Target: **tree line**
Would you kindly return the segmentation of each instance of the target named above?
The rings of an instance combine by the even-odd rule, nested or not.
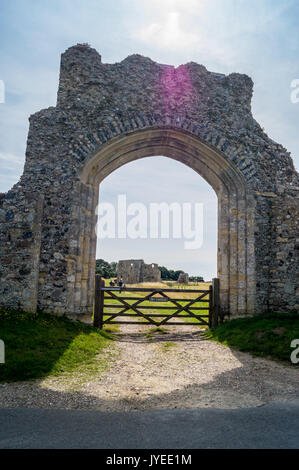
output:
[[[117,275],[117,262],[112,262],[110,263],[102,259],[96,259],[96,265],[95,272],[103,277],[107,279],[110,278],[115,278]],[[161,280],[168,280],[177,281],[180,274],[185,272],[182,270],[170,270],[163,266],[159,266],[161,273]],[[202,276],[190,276],[189,279],[192,282],[203,282],[204,280]]]
[[[159,268],[161,272],[161,279],[164,280],[170,280],[177,281],[179,277],[180,274],[185,272],[182,270],[170,270],[163,266],[159,266]],[[189,280],[192,282],[203,282],[204,280],[202,276],[189,276]]]

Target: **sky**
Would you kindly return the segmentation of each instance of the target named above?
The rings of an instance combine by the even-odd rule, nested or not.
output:
[[[299,164],[299,141],[298,137],[299,103],[291,101],[291,83],[299,77],[299,26],[299,0],[113,0],[0,0],[0,79],[5,86],[5,102],[0,103],[0,192],[6,192],[22,175],[30,114],[56,104],[60,55],[66,48],[85,41],[98,50],[104,63],[119,62],[132,53],[138,53],[164,64],[180,65],[192,61],[205,65],[211,71],[228,74],[233,72],[246,73],[254,80],[253,115],[271,138],[285,146],[290,151],[298,170]],[[104,180],[100,189],[100,201],[116,203],[118,194],[126,194],[128,202],[142,202],[147,205],[152,201],[203,203],[204,209],[203,245],[199,250],[185,250],[183,240],[137,240],[101,239],[98,244],[97,256],[110,261],[128,258],[142,258],[147,262],[157,262],[172,269],[182,269],[194,275],[203,275],[207,280],[216,275],[217,217],[217,198],[208,184],[192,170],[179,162],[161,156],[142,159],[123,166]]]

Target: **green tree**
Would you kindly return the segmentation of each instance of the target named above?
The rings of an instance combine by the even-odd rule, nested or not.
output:
[[[117,263],[115,262],[110,263],[102,259],[97,259],[96,262],[96,266],[95,270],[96,274],[98,274],[107,279],[112,277],[116,277],[116,275]]]
[[[179,277],[180,273],[184,273],[184,271],[180,270],[175,271],[173,270],[169,270],[164,266],[159,266],[159,267],[161,274],[161,279],[164,280],[170,280],[177,281]],[[204,282],[204,278],[201,276],[190,276],[189,279],[190,281],[195,282]]]
[[[161,279],[164,280],[170,280],[169,272],[167,268],[163,266],[159,266],[159,269],[161,273]]]
[[[189,279],[192,282],[204,282],[204,278],[201,276],[190,276]]]
[[[175,270],[169,270],[165,267],[163,266],[159,266],[159,267],[161,274],[161,279],[164,280],[170,280],[177,281],[180,274],[181,273],[185,272],[181,270],[173,271]]]

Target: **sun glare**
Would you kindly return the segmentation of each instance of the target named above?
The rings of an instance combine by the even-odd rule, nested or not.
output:
[[[193,32],[190,26],[194,17],[194,14],[198,14],[202,9],[205,2],[201,1],[187,0],[168,0],[161,2],[154,0],[144,5],[145,14],[144,17],[148,19],[148,23],[134,33],[134,37],[144,42],[154,44],[159,47],[166,48],[173,50],[182,49],[196,45],[201,38],[197,30]]]

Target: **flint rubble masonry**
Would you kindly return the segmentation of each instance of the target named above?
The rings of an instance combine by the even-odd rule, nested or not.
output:
[[[162,65],[139,55],[132,55],[117,64],[103,64],[98,51],[84,44],[69,48],[62,54],[57,105],[31,115],[24,172],[19,182],[8,193],[0,194],[0,305],[35,311],[39,309],[58,315],[68,314],[73,319],[92,311],[94,283],[96,239],[95,231],[99,184],[110,173],[125,163],[147,156],[163,155],[181,161],[199,173],[213,187],[218,197],[218,275],[220,279],[222,312],[232,317],[269,311],[286,312],[298,309],[296,297],[296,265],[298,206],[298,177],[291,158],[286,149],[269,138],[252,116],[251,109],[253,82],[248,76],[235,73],[227,75],[209,72],[204,66],[191,62],[177,67]]]
[[[144,263],[144,260],[137,260],[131,259],[129,260],[120,260],[117,265],[117,277],[119,280],[122,276],[124,284],[133,284],[145,282],[161,282],[161,273],[159,269],[158,264],[154,263],[148,264]]]

